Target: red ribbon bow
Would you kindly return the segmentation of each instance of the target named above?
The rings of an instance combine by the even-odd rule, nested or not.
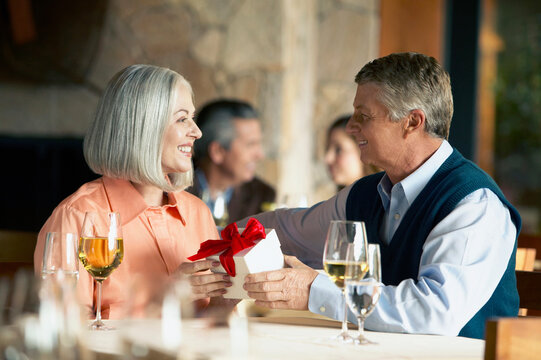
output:
[[[234,277],[236,274],[233,256],[242,250],[255,245],[255,241],[266,237],[265,230],[262,224],[254,218],[250,218],[244,231],[239,235],[237,223],[232,223],[225,227],[221,232],[222,240],[208,240],[200,244],[200,248],[196,254],[187,258],[191,261],[198,260],[217,253],[223,251],[219,258],[223,267],[228,274]]]

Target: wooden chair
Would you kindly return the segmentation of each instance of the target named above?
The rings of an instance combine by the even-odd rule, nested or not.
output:
[[[535,263],[534,266],[534,270],[541,270],[541,236],[539,235],[526,234],[520,233],[518,239],[518,248],[530,249],[534,249],[536,250],[534,258]],[[516,269],[519,270],[528,270],[526,269]],[[530,256],[532,255],[527,255]]]
[[[534,265],[536,253],[536,249],[532,248],[517,248],[516,257],[516,265],[515,270],[520,271],[534,271]],[[520,316],[524,316],[528,315],[528,309],[520,307],[518,315]]]
[[[540,358],[541,352],[541,317],[519,317],[517,318],[499,318],[487,321],[486,332],[485,355],[484,360],[536,360]]]
[[[520,308],[528,309],[528,315],[541,316],[541,272],[537,271],[516,271],[517,287],[520,299]]]
[[[33,254],[37,239],[37,233],[32,232],[5,230],[0,230],[0,276],[6,276],[11,277],[20,268],[33,269]]]
[[[515,270],[529,271],[533,271],[534,269],[535,262],[537,251],[535,248],[522,248],[518,247],[516,254],[516,265]]]
[[[541,270],[541,236],[537,235],[520,233],[518,240],[518,245],[516,257],[516,270],[529,272],[533,270]],[[530,282],[536,280],[531,280],[535,275],[519,273],[517,271],[517,285],[519,288],[519,294],[522,304],[523,298],[527,299],[531,296],[535,296],[535,288],[530,288],[528,291],[528,286],[531,286]],[[527,311],[522,305],[518,315],[521,316],[541,316],[541,309],[529,306]],[[537,288],[541,287],[541,282],[538,282]]]

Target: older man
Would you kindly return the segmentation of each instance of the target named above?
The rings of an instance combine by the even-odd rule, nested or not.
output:
[[[275,191],[271,186],[255,176],[256,166],[263,158],[261,126],[255,109],[249,104],[243,101],[231,99],[220,99],[206,104],[199,110],[196,120],[197,124],[204,134],[200,141],[196,142],[194,147],[196,164],[194,184],[188,191],[201,198],[209,207],[218,225],[223,226],[230,222],[239,220],[249,215],[267,210],[275,202]]]
[[[451,146],[447,141],[453,110],[453,106],[449,76],[434,58],[414,53],[399,53],[377,59],[364,66],[356,76],[357,90],[353,103],[354,113],[348,124],[348,132],[354,135],[361,150],[361,161],[383,168],[384,172],[362,178],[333,197],[308,209],[279,210],[262,214],[257,218],[267,227],[276,228],[285,253],[294,255],[310,266],[320,268],[325,235],[330,219],[362,220],[366,223],[369,242],[381,244],[384,288],[376,308],[366,322],[366,328],[382,331],[455,335],[483,338],[486,318],[493,316],[516,316],[518,311],[518,296],[514,272],[516,243],[521,224],[520,216],[490,177]],[[324,275],[319,274],[293,257],[285,257],[290,268],[246,276],[244,285],[257,304],[275,308],[306,309],[337,319],[342,317],[343,298],[339,289]],[[200,293],[221,287],[208,278],[193,288]]]

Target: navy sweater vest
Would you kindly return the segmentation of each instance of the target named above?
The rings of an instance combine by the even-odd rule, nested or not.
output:
[[[487,188],[494,192],[509,209],[512,220],[517,229],[517,238],[521,225],[520,216],[516,209],[508,202],[495,182],[477,166],[465,158],[455,149],[449,157],[436,172],[405,214],[389,245],[385,245],[379,238],[379,231],[384,212],[377,186],[384,173],[379,173],[362,178],[352,187],[346,203],[346,215],[348,220],[357,220],[365,222],[369,243],[379,243],[381,250],[383,283],[387,285],[398,285],[401,281],[409,278],[417,280],[422,248],[429,233],[437,224],[451,212],[462,199],[472,192],[481,188]],[[458,335],[475,338],[484,338],[484,331],[487,318],[495,316],[517,316],[519,303],[515,273],[515,259],[517,242],[515,238],[515,245],[505,272],[493,294],[488,301],[469,321],[461,330]]]

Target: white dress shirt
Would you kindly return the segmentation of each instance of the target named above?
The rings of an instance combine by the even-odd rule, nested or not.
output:
[[[380,331],[456,335],[488,300],[497,286],[506,268],[514,247],[516,230],[507,208],[492,191],[483,188],[473,192],[462,200],[453,211],[432,229],[424,244],[417,279],[406,279],[396,286],[384,286],[376,308],[366,321],[365,328]],[[319,203],[307,209],[283,209],[255,216],[266,228],[275,228],[282,244],[282,252],[296,256],[311,267],[321,268],[324,243],[330,220],[346,218],[346,203],[351,185],[327,201]],[[446,140],[425,163],[409,176],[393,186],[385,174],[377,188],[385,211],[380,231],[381,240],[388,244],[406,212],[417,196],[452,152],[452,148]],[[342,320],[344,301],[341,292],[326,276],[319,274],[310,288],[309,310],[338,320]],[[347,318],[351,321],[357,321],[351,312]]]

